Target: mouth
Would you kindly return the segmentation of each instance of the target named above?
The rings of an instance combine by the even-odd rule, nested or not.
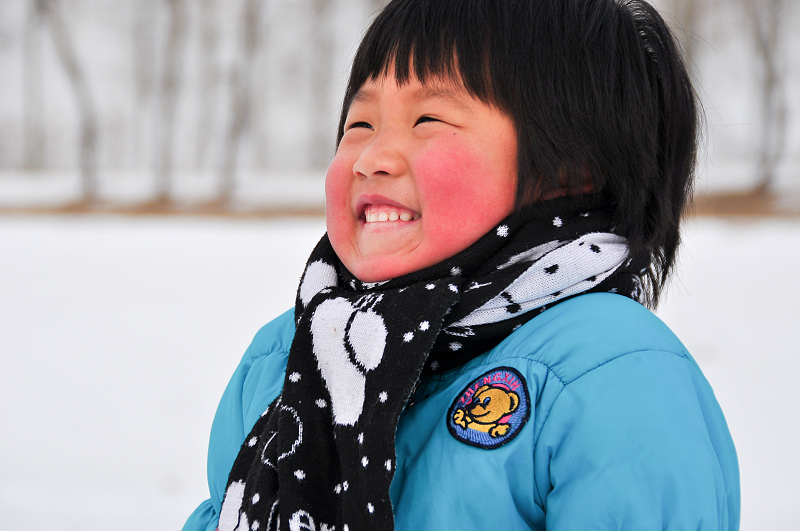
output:
[[[470,411],[470,415],[474,418],[480,418],[484,417],[490,413],[489,411],[485,411],[485,410],[481,411],[477,411],[478,408],[475,408]]]
[[[359,199],[357,206],[357,211],[360,221],[366,224],[371,224],[391,222],[411,222],[415,221],[421,217],[419,213],[407,207],[396,202],[380,196],[367,196]]]

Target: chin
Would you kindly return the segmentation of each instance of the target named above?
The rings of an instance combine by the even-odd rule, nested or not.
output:
[[[355,264],[351,266],[344,264],[352,274],[361,281],[369,283],[387,281],[407,274],[422,269],[422,267],[414,268],[408,265],[400,264],[390,259],[381,259],[374,262],[368,261],[365,263]]]
[[[354,268],[355,270],[348,268],[353,275],[361,281],[366,283],[370,283],[387,281],[406,274],[403,272],[388,271],[382,268],[377,268],[364,267],[360,268]]]

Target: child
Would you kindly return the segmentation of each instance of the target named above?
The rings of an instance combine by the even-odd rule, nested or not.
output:
[[[296,307],[259,331],[224,393],[212,430],[209,454],[210,498],[189,518],[185,530],[537,529],[737,529],[740,514],[736,453],[721,411],[697,364],[670,330],[641,304],[655,305],[675,262],[681,214],[691,192],[696,146],[696,98],[671,34],[657,12],[642,0],[393,0],[374,21],[357,51],[343,105],[336,152],[326,178],[327,233],[310,256],[298,290]]]

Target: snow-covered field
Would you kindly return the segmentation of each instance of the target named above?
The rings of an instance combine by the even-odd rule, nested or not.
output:
[[[259,326],[291,305],[305,258],[324,229],[323,219],[292,219],[248,221],[172,218],[68,217],[0,216],[0,517],[2,530],[176,530],[205,496],[205,455],[208,433],[217,401],[242,352]],[[800,462],[796,441],[800,435],[800,349],[797,345],[800,256],[800,220],[734,222],[704,219],[688,222],[680,273],[659,312],[690,348],[708,376],[727,415],[740,456],[743,503],[743,530],[799,530]]]

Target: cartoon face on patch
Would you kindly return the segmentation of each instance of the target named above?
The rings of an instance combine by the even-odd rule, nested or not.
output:
[[[448,411],[447,422],[449,430],[455,438],[467,444],[488,449],[499,447],[509,441],[518,434],[530,416],[529,397],[525,380],[516,370],[508,367],[498,367],[484,374],[470,383],[455,400]]]

